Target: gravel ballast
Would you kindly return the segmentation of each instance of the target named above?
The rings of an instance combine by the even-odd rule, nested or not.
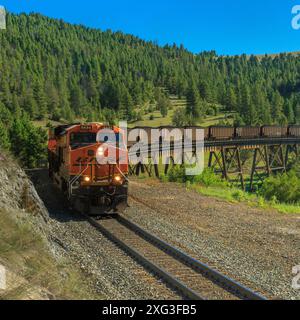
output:
[[[231,203],[210,197],[203,196],[194,191],[187,190],[181,185],[170,183],[161,183],[156,180],[131,180],[130,187],[130,207],[124,215],[156,235],[189,253],[194,257],[222,272],[254,290],[264,294],[269,298],[290,299],[300,299],[300,291],[292,289],[292,268],[300,263],[300,215],[294,214],[281,214],[274,211],[255,208],[239,203]]]

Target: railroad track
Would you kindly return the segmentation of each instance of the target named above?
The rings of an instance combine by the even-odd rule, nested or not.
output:
[[[92,217],[85,215],[86,219],[96,228],[110,240],[117,244],[121,249],[127,253],[148,270],[159,278],[183,297],[192,300],[220,299],[265,300],[266,298],[204,264],[148,232],[122,216],[117,215],[113,218],[98,220]]]

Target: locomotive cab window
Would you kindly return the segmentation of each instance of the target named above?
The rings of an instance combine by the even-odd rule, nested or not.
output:
[[[79,133],[71,133],[70,138],[70,145],[72,149],[74,149],[86,146],[91,145],[96,143],[96,133],[86,132],[81,132]]]
[[[124,143],[123,135],[121,133],[105,132],[100,132],[97,137],[97,141],[101,143],[114,144],[116,143],[116,146],[124,147],[125,146]]]

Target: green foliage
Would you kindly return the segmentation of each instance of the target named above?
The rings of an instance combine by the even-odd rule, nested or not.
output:
[[[185,176],[185,168],[182,166],[177,166],[168,171],[168,175],[161,175],[161,182],[172,182],[183,183],[187,189],[191,189],[204,195],[216,197],[232,202],[246,202],[252,206],[257,206],[263,208],[274,208],[280,212],[285,213],[299,213],[300,211],[299,201],[300,191],[300,167],[298,164],[293,171],[288,174],[274,176],[266,180],[262,189],[258,194],[250,193],[236,188],[223,180],[210,169],[205,169],[199,176]]]
[[[34,126],[25,114],[21,119],[15,119],[13,123],[10,128],[10,132],[11,150],[14,155],[19,159],[25,167],[29,168],[33,168],[38,166],[42,161],[46,159],[46,148],[47,134],[42,128],[38,128]]]
[[[245,192],[241,190],[237,190],[233,192],[232,195],[233,198],[238,201],[241,202],[246,200]]]
[[[208,168],[207,168],[199,175],[194,177],[194,181],[195,183],[199,183],[206,186],[216,186],[225,185],[227,184],[223,179],[222,181],[221,177],[215,174],[212,169]]]
[[[58,121],[60,121],[62,116],[61,115],[61,111],[57,108],[56,107],[53,111],[52,117],[50,118],[54,121],[60,122]]]
[[[168,98],[166,97],[161,97],[158,101],[157,108],[160,110],[162,117],[166,117],[168,114],[168,112],[170,108],[170,102]]]
[[[144,41],[131,35],[126,35],[120,32],[102,31],[69,24],[63,21],[48,18],[38,14],[7,14],[7,30],[0,33],[1,50],[0,55],[0,104],[13,114],[21,109],[30,115],[31,119],[61,118],[71,122],[75,117],[99,120],[100,116],[109,122],[114,122],[118,119],[134,120],[137,116],[133,110],[153,101],[157,102],[164,117],[168,109],[160,100],[167,96],[166,92],[187,97],[188,102],[185,123],[192,124],[207,113],[211,114],[213,110],[208,110],[208,104],[220,104],[229,112],[237,112],[240,117],[239,122],[247,124],[300,123],[300,109],[299,78],[300,58],[296,55],[282,54],[278,56],[248,57],[244,55],[232,57],[218,56],[214,51],[201,53],[196,55],[176,45],[160,47],[154,43]],[[102,111],[105,109],[111,110],[111,114]]]
[[[186,110],[186,114],[189,120],[189,125],[194,125],[196,120],[200,118],[200,117],[203,113],[202,107],[202,103],[199,91],[196,86],[195,83],[193,83],[187,93],[187,98],[188,102]]]
[[[169,182],[176,182],[185,183],[189,182],[191,184],[200,184],[208,187],[209,186],[214,186],[227,185],[225,184],[227,183],[214,173],[211,169],[207,168],[199,175],[194,176],[190,176],[186,175],[186,167],[184,166],[174,166],[169,171],[167,177]]]
[[[175,166],[170,169],[167,176],[169,182],[185,182],[189,179],[188,178],[185,173],[185,169],[184,166]]]
[[[263,184],[262,188],[260,192],[265,198],[273,202],[273,203],[277,203],[277,201],[281,202],[290,203],[296,203],[300,202],[300,179],[299,174],[294,169],[289,172],[281,175],[272,176],[266,179]]]
[[[182,127],[186,125],[187,125],[187,119],[185,110],[181,108],[180,108],[176,110],[175,111],[172,118],[172,124],[176,127]]]
[[[29,125],[29,120],[45,119],[73,121],[77,118],[93,121],[103,121],[115,125],[119,119],[133,121],[141,118],[141,110],[150,103],[155,104],[165,118],[170,108],[169,94],[188,97],[186,109],[175,109],[172,121],[175,126],[193,125],[207,115],[217,111],[217,106],[222,106],[223,111],[236,113],[235,123],[252,125],[259,124],[273,124],[300,123],[300,106],[299,81],[300,59],[298,55],[282,54],[278,56],[249,57],[245,55],[232,57],[218,56],[214,51],[201,53],[196,55],[186,50],[181,46],[160,46],[120,32],[102,31],[69,24],[61,20],[51,19],[38,14],[7,14],[7,30],[0,33],[0,142],[4,148],[10,148],[16,156],[20,157],[26,166],[35,166],[44,156],[44,145],[45,133]],[[151,114],[150,121],[155,118]]]
[[[11,145],[10,142],[7,128],[0,122],[0,149],[9,149]]]

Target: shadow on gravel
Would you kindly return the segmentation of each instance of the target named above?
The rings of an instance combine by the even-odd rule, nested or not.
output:
[[[63,223],[63,222],[76,221],[83,221],[84,219],[70,208],[66,200],[59,190],[54,186],[49,178],[47,169],[35,169],[33,170],[27,170],[26,172],[28,176],[31,180],[35,187],[38,194],[44,203],[48,211],[51,218]]]

